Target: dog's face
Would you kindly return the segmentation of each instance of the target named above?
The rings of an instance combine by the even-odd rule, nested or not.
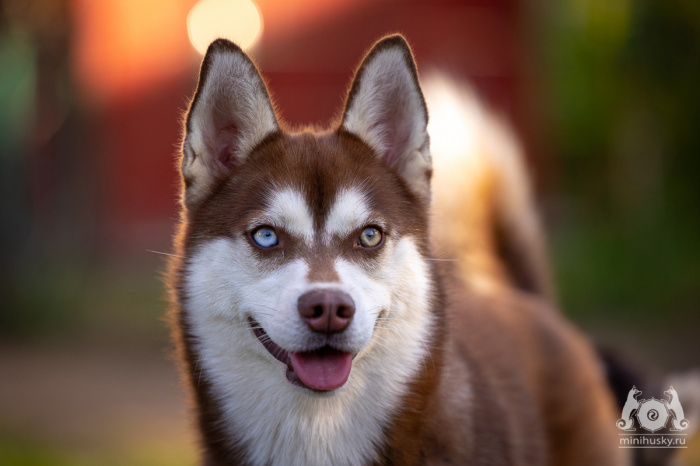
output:
[[[312,395],[335,391],[347,382],[353,368],[374,352],[404,352],[396,361],[416,356],[429,325],[428,304],[431,295],[427,246],[430,163],[426,130],[427,115],[409,49],[402,40],[393,37],[376,46],[357,72],[339,128],[333,132],[287,134],[280,129],[263,83],[253,64],[238,48],[223,40],[213,43],[204,60],[200,82],[187,119],[187,133],[183,150],[183,173],[186,185],[187,226],[183,308],[201,357],[226,370],[222,386],[244,378],[282,384]],[[414,370],[405,367],[381,369],[390,373]]]
[[[421,286],[413,282],[424,279],[422,271],[426,227],[423,206],[398,178],[378,160],[367,146],[353,137],[343,134],[276,136],[252,152],[246,161],[194,212],[190,232],[193,244],[190,282],[197,315],[222,331],[230,327],[232,339],[248,343],[245,350],[261,355],[285,372],[290,382],[320,390],[336,389],[345,383],[353,360],[371,341],[375,328],[395,317],[397,303],[407,299]]]

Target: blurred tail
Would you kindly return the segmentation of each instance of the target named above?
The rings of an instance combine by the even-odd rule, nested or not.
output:
[[[443,76],[433,75],[422,81],[430,115],[429,131],[434,165],[433,188],[433,232],[434,249],[443,258],[455,259],[456,270],[470,286],[485,291],[510,286],[553,300],[554,294],[543,234],[533,201],[528,174],[524,164],[522,151],[515,136],[504,123],[486,109],[469,87],[459,85]]]

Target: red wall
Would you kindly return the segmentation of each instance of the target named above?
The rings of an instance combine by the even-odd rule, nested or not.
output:
[[[354,69],[373,42],[387,33],[399,32],[405,35],[413,46],[420,73],[437,66],[457,76],[469,78],[486,99],[510,118],[521,132],[527,132],[520,96],[521,83],[518,59],[523,45],[518,8],[515,1],[381,1],[339,2],[339,8],[325,7],[322,12],[305,21],[299,12],[292,22],[278,1],[260,1],[265,28],[262,38],[251,52],[260,66],[283,118],[293,125],[313,123],[324,125],[340,110]],[[101,187],[104,206],[100,230],[108,244],[120,250],[167,249],[176,215],[177,181],[173,158],[180,138],[180,114],[194,89],[199,58],[193,55],[192,63],[166,81],[104,107],[98,117],[99,139],[103,149],[105,181]],[[305,0],[308,7],[313,6],[314,0]]]

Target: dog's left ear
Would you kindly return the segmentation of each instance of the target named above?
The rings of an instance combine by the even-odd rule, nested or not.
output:
[[[431,158],[429,148],[429,137],[427,131],[428,113],[419,83],[415,64],[410,48],[402,36],[393,34],[376,43],[357,70],[347,98],[340,129],[356,135],[373,149],[389,167],[395,168],[413,192],[422,198],[429,199],[430,195]]]

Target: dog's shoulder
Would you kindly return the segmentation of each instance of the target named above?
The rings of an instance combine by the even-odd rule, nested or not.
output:
[[[482,293],[452,285],[448,292],[449,343],[444,356],[444,369],[431,428],[436,433],[428,444],[434,446],[431,455],[438,465],[446,447],[456,457],[470,456],[471,461],[492,463],[494,452],[499,452],[513,464],[619,464],[619,453],[611,448],[610,438],[615,438],[614,411],[604,380],[603,369],[589,343],[547,300],[506,287],[498,292]]]

